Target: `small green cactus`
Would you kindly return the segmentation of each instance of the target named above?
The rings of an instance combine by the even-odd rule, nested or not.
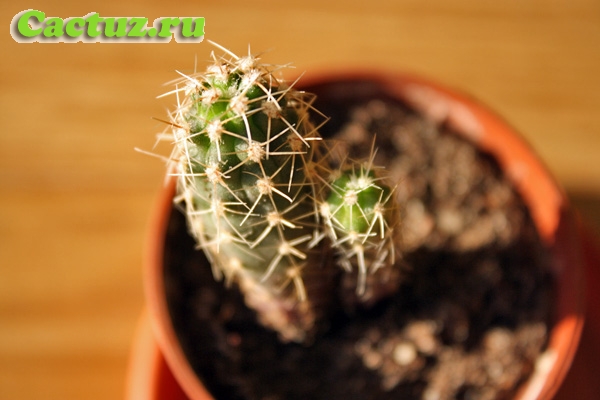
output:
[[[368,163],[352,164],[346,169],[342,170],[340,175],[330,184],[330,194],[320,208],[329,236],[333,241],[333,246],[339,254],[338,262],[346,271],[351,271],[356,267],[358,272],[357,295],[362,296],[366,291],[368,269],[373,274],[380,268],[393,265],[395,256],[393,228],[390,224],[397,221],[396,208],[392,198],[393,191],[379,180],[372,166],[371,159]]]
[[[228,56],[218,57],[203,73],[185,75],[176,83],[177,107],[170,116],[174,149],[171,159],[171,172],[178,177],[178,192],[176,200],[184,205],[190,231],[211,263],[215,277],[238,284],[248,305],[256,310],[261,323],[276,330],[284,340],[304,341],[313,330],[321,313],[321,299],[329,297],[333,282],[328,253],[331,246],[337,250],[339,264],[348,270],[359,268],[357,294],[365,293],[366,273],[385,267],[392,267],[394,251],[393,236],[396,214],[391,190],[378,177],[371,164],[350,164],[337,171],[331,170],[327,146],[314,123],[314,117],[322,117],[313,107],[314,96],[299,91],[274,76],[274,69],[262,64],[253,56],[239,57],[224,49]]]

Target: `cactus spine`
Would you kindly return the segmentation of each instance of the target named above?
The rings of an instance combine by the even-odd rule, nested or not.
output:
[[[346,269],[359,268],[358,294],[364,292],[368,264],[372,270],[393,264],[391,237],[391,190],[378,181],[371,167],[331,172],[325,144],[311,120],[313,96],[298,91],[275,77],[273,69],[261,64],[254,56],[239,57],[224,49],[228,57],[213,57],[214,63],[204,72],[182,77],[176,84],[178,106],[171,116],[172,135],[174,142],[171,170],[178,178],[178,201],[184,205],[190,231],[211,262],[215,276],[238,284],[249,306],[255,309],[262,323],[276,330],[284,340],[305,341],[320,316],[323,299],[331,296],[332,273],[326,260],[330,241],[338,249],[340,262]]]

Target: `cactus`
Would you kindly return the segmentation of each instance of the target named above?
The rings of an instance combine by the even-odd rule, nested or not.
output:
[[[331,269],[330,245],[337,249],[339,263],[347,270],[359,268],[357,294],[364,294],[367,271],[393,266],[393,232],[395,213],[390,189],[376,175],[376,170],[369,165],[347,164],[341,169],[332,171],[328,148],[314,124],[314,117],[323,117],[313,107],[314,96],[298,91],[273,75],[277,67],[263,66],[255,56],[240,57],[222,48],[227,56],[217,57],[212,55],[214,62],[205,72],[182,76],[176,83],[177,107],[171,114],[172,139],[171,172],[178,180],[177,202],[184,206],[190,231],[212,265],[215,277],[238,285],[250,307],[255,309],[261,322],[277,331],[284,340],[306,341],[324,312],[337,271]]]
[[[333,241],[333,246],[339,254],[338,263],[348,272],[357,267],[358,271],[357,295],[362,296],[366,295],[367,277],[368,273],[376,273],[380,268],[393,265],[395,257],[394,236],[394,227],[390,225],[397,221],[397,210],[392,199],[393,191],[378,178],[372,164],[374,153],[367,163],[354,163],[341,170],[341,174],[329,184],[330,194],[320,208],[329,236]]]

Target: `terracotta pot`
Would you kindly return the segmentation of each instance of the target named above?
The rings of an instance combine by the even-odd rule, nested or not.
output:
[[[539,361],[534,374],[520,389],[517,398],[524,400],[552,398],[566,375],[578,345],[583,325],[584,307],[584,266],[589,260],[583,259],[577,222],[571,213],[565,195],[536,156],[514,130],[500,118],[470,98],[417,77],[394,74],[358,74],[326,74],[315,80],[304,79],[302,89],[315,93],[324,101],[333,101],[349,96],[355,97],[371,93],[376,90],[400,99],[434,119],[444,120],[485,151],[494,156],[519,191],[528,207],[542,239],[550,246],[554,259],[557,288],[555,322],[550,333],[548,349]],[[174,185],[172,181],[162,191],[147,243],[145,267],[145,286],[148,315],[141,326],[143,345],[147,354],[133,354],[132,369],[143,371],[131,374],[128,399],[185,399],[177,385],[172,385],[172,375],[190,399],[196,400],[212,398],[192,370],[177,340],[167,308],[163,277],[163,249],[167,222],[174,193]],[[152,335],[143,324],[151,324]],[[144,373],[149,381],[142,381]]]
[[[152,330],[148,314],[145,310],[139,320],[130,356],[130,365],[126,382],[126,390],[125,399],[130,400],[145,400],[156,399],[183,400],[188,399],[171,372],[156,341]]]

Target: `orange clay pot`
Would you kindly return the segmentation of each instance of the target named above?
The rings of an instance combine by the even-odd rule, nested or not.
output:
[[[585,270],[600,268],[598,258],[582,251],[582,233],[563,192],[528,146],[509,125],[496,115],[472,99],[426,80],[409,75],[354,73],[345,74],[327,73],[316,79],[303,79],[301,88],[314,93],[321,99],[332,101],[350,96],[355,97],[376,90],[401,100],[434,120],[445,121],[453,128],[495,158],[520,193],[527,205],[541,237],[549,246],[554,257],[556,281],[556,299],[555,320],[550,332],[547,350],[541,358],[532,377],[519,388],[517,400],[552,399],[564,379],[576,352],[583,327],[585,296]],[[127,395],[128,400],[188,399],[199,400],[212,398],[191,368],[177,340],[167,308],[163,278],[163,248],[167,222],[174,194],[174,182],[170,181],[161,193],[146,246],[146,256],[144,269],[147,312],[142,318],[131,361]],[[350,90],[344,87],[344,82],[365,83]]]

